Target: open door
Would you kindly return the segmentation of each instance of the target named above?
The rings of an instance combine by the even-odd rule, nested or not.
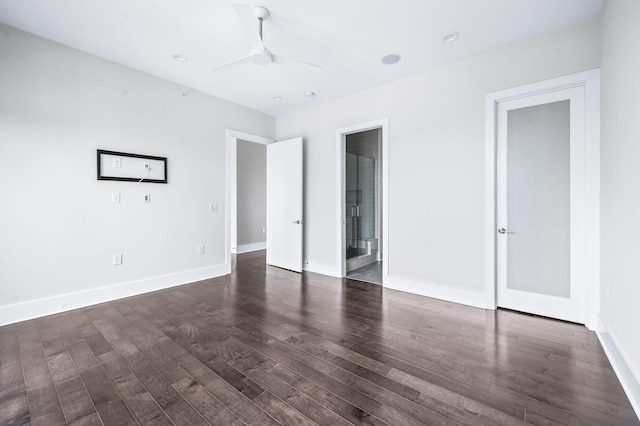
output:
[[[267,264],[297,272],[302,272],[303,264],[303,139],[299,137],[267,145]]]

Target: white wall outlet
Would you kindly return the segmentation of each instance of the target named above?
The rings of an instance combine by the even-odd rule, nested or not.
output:
[[[144,194],[143,197],[143,202],[146,203],[150,203],[150,194]]]
[[[218,212],[218,204],[216,203],[210,203],[209,206],[209,212]]]
[[[150,170],[150,163],[148,162],[143,162],[142,164],[143,170],[148,171]]]
[[[121,200],[120,193],[112,193],[111,196],[111,202],[114,203],[120,203],[120,198]]]
[[[197,254],[204,254],[204,245],[200,244],[197,247]]]
[[[264,227],[261,228],[261,233],[264,234],[266,234],[266,228]]]
[[[122,265],[123,255],[121,254],[113,254],[112,258],[113,262],[113,265]]]
[[[122,166],[122,162],[121,158],[113,158],[112,165],[113,168],[121,168]]]

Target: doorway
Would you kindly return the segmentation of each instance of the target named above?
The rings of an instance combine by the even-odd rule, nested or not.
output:
[[[382,284],[382,279],[381,255],[378,249],[380,238],[380,161],[380,128],[347,135],[345,147],[345,237],[345,256],[347,277],[360,280]]]
[[[273,139],[234,130],[226,129],[226,192],[225,215],[225,259],[226,273],[230,274],[232,270],[232,254],[239,251],[240,246],[238,226],[238,145],[242,144],[266,146],[266,173],[261,184],[259,180],[254,184],[260,192],[263,188],[262,183],[266,183],[266,226],[254,225],[251,232],[258,232],[266,237],[267,263],[271,265],[300,272],[302,271],[303,257],[302,243],[303,239],[303,141],[301,137],[275,143]],[[261,242],[245,245],[245,251],[258,250],[263,248],[265,243]],[[209,210],[213,213],[217,212],[217,206],[211,205]]]
[[[232,230],[232,239],[231,246],[232,253],[237,254],[266,249],[267,207],[267,187],[266,183],[267,145],[238,139],[236,145],[236,181],[235,204],[232,208],[235,212],[234,226]]]
[[[266,248],[266,242],[261,237],[267,233],[266,225],[262,225],[266,220],[266,203],[259,208],[265,210],[265,218],[250,210],[257,199],[264,199],[260,196],[254,198],[249,192],[254,191],[262,192],[259,177],[254,172],[251,163],[258,161],[264,156],[265,163],[261,173],[262,182],[266,182],[266,146],[274,142],[272,139],[234,130],[227,129],[226,134],[226,166],[227,170],[226,183],[226,228],[225,261],[227,274],[231,273],[232,267],[232,254],[247,252]],[[238,191],[245,191],[247,196],[239,200]],[[266,183],[263,189],[266,196]],[[244,228],[239,231],[238,226]]]
[[[341,269],[340,276],[356,280],[382,285],[387,263],[385,255],[386,241],[386,215],[385,192],[386,184],[384,179],[386,167],[385,157],[386,119],[338,131],[339,181],[338,193],[340,198],[339,209],[340,246],[338,250]]]
[[[594,130],[598,108],[598,94],[595,88],[599,74],[596,70],[492,94],[487,97],[488,120],[487,166],[493,168],[488,177],[486,236],[487,240],[487,279],[492,280],[493,300],[489,305],[585,324],[592,324],[595,305],[593,296],[597,291],[597,275],[593,273],[598,260],[597,239],[597,214],[599,202],[599,158],[597,134]]]

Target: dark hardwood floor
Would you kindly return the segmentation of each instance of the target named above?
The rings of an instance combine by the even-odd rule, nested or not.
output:
[[[595,335],[581,326],[504,311],[487,311],[385,289],[375,285],[306,273],[301,275],[266,266],[263,251],[238,256],[234,274],[0,328],[0,424],[149,425],[343,425],[354,424],[387,425],[560,425],[640,425]]]

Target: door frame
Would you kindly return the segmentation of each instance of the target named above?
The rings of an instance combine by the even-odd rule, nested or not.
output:
[[[336,175],[336,229],[336,256],[336,261],[338,277],[346,277],[346,269],[345,249],[346,241],[346,222],[344,218],[346,190],[345,162],[346,142],[346,136],[352,134],[375,129],[381,129],[381,153],[382,159],[381,163],[382,179],[382,250],[382,286],[385,283],[389,268],[389,229],[388,204],[389,200],[388,191],[388,118],[361,123],[336,130],[336,162],[337,166]]]
[[[497,123],[497,105],[501,102],[573,87],[583,87],[585,103],[585,160],[586,182],[584,222],[585,286],[585,299],[586,325],[589,329],[596,330],[600,299],[599,242],[600,170],[600,69],[590,70],[487,94],[485,100],[485,219],[484,227],[485,253],[484,281],[485,307],[494,311],[497,307],[496,228],[497,209],[496,204],[496,171]]]
[[[231,261],[232,251],[232,233],[237,232],[237,140],[240,139],[249,142],[265,145],[274,143],[274,139],[269,138],[231,129],[226,129],[226,176],[225,199],[225,265],[227,274],[231,274],[232,265]]]

